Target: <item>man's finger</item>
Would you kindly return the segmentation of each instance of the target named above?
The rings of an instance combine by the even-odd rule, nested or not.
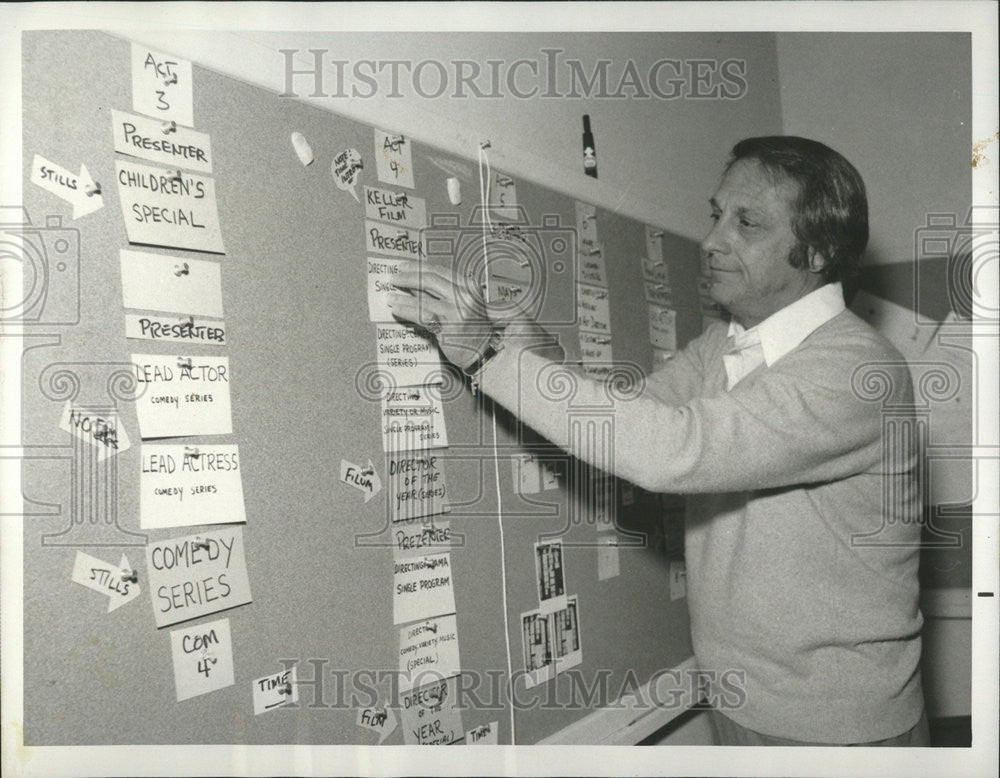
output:
[[[396,292],[389,294],[387,302],[395,317],[415,324],[425,328],[435,322],[443,324],[447,321],[448,317],[443,305],[432,298],[424,297],[419,299],[403,293]]]

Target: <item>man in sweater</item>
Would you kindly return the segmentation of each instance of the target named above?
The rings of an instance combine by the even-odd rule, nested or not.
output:
[[[650,491],[688,494],[686,545],[692,638],[699,668],[716,671],[737,670],[745,679],[745,701],[740,708],[713,712],[713,726],[719,743],[743,745],[928,745],[919,670],[921,617],[918,607],[919,492],[913,476],[917,454],[907,436],[888,437],[884,430],[905,429],[913,392],[905,363],[889,343],[845,308],[840,279],[858,260],[868,239],[867,201],[862,177],[843,156],[816,141],[782,136],[748,139],[737,144],[711,204],[713,226],[701,247],[713,297],[733,319],[710,327],[649,379],[641,396],[614,406],[614,473]],[[450,277],[433,267],[409,267],[395,283],[413,294],[394,294],[393,313],[435,332],[444,355],[468,372],[486,393],[571,454],[587,458],[568,433],[566,401],[551,398],[538,378],[562,359],[558,347],[537,348],[539,327],[523,320],[492,326],[480,311],[461,309]],[[575,402],[608,402],[602,382],[579,377]],[[882,423],[885,408],[895,408],[894,424]]]

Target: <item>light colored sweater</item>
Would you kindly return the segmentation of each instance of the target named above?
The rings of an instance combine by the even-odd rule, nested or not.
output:
[[[924,708],[919,673],[921,615],[918,608],[919,492],[912,477],[917,452],[907,441],[896,457],[882,458],[883,405],[905,406],[912,403],[912,385],[903,359],[886,340],[846,309],[814,331],[797,347],[773,364],[754,371],[727,393],[723,355],[729,347],[726,324],[713,325],[649,380],[639,398],[612,400],[600,381],[579,376],[570,399],[553,399],[553,370],[564,370],[513,341],[481,372],[481,389],[557,445],[584,459],[593,458],[568,431],[572,408],[613,408],[614,440],[613,473],[648,490],[688,494],[686,549],[692,640],[699,667],[720,673],[729,670],[745,673],[745,697],[739,708],[722,711],[736,722],[765,734],[801,740],[835,743],[865,742],[896,736],[916,724]],[[875,384],[851,387],[854,371],[865,363],[880,363],[889,393],[882,403],[859,398]],[[861,546],[857,535],[880,532]],[[883,488],[893,492],[883,508]]]

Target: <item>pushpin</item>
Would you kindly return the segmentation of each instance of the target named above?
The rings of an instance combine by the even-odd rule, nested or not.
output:
[[[490,148],[491,148],[491,143],[489,140],[485,140],[480,142],[480,148],[483,150]]]
[[[100,195],[102,191],[101,186],[99,182],[94,182],[94,183],[85,187],[84,191],[87,197],[91,197],[95,195]]]
[[[309,166],[314,160],[313,150],[310,145],[303,135],[299,132],[293,132],[291,135],[291,141],[294,149],[299,159],[303,166]]]
[[[651,231],[650,235],[654,238],[662,238],[664,234],[665,233],[661,230],[657,230],[659,231]]]
[[[184,370],[191,371],[193,368],[193,364],[191,358],[185,359],[187,360],[179,359],[177,363],[178,367]]]
[[[279,693],[287,696],[292,694],[292,686],[290,682],[284,682],[279,688]]]
[[[596,246],[588,251],[588,254],[592,256],[598,254],[602,253],[602,249],[600,246]]]
[[[176,73],[172,73],[164,80],[164,84],[169,86],[178,83],[178,77]]]
[[[168,134],[173,133],[177,131],[177,126],[176,121],[172,120],[164,122],[161,127],[162,134]]]
[[[175,276],[184,276],[189,274],[189,266],[187,262],[183,262],[183,266],[175,266]]]
[[[591,220],[595,218],[596,214],[594,213],[585,213],[582,218],[582,222],[585,224]]]
[[[126,569],[122,571],[121,579],[128,582],[137,583],[138,578],[137,571],[133,569],[131,570]]]
[[[461,188],[459,179],[456,177],[449,177],[447,180],[447,191],[450,203],[455,206],[460,205],[462,200],[461,195]]]
[[[209,542],[203,540],[199,537],[196,537],[195,542],[192,544],[195,549],[201,549],[210,550]]]
[[[182,170],[178,169],[176,170],[170,170],[168,173],[168,179],[172,181],[183,181],[183,175]]]

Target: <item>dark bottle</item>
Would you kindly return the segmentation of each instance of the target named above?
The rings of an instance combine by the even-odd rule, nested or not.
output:
[[[596,149],[594,138],[591,128],[589,115],[583,115],[583,165],[585,174],[597,178],[598,174],[597,168]]]

